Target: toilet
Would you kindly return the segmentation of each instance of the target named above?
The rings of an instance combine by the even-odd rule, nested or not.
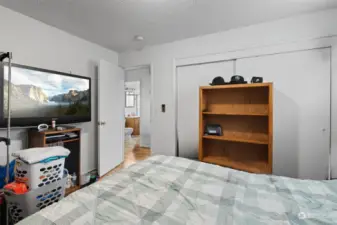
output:
[[[126,140],[131,138],[131,136],[133,132],[133,128],[125,128],[125,138]]]

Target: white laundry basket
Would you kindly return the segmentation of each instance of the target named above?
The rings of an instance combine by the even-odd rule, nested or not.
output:
[[[65,158],[59,158],[61,159],[54,160],[46,163],[42,163],[28,164],[23,161],[19,159],[16,159],[15,179],[16,181],[26,183],[29,190],[39,188],[61,180],[63,175],[64,168]]]
[[[64,197],[65,191],[65,186],[67,179],[67,173],[65,173],[62,178],[58,181],[48,185],[30,191],[24,194],[19,195],[7,190],[4,191],[6,200],[8,207],[10,217],[13,223],[16,223],[25,218],[29,216],[50,205],[59,201]]]

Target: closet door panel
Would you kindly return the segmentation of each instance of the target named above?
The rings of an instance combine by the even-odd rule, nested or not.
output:
[[[252,76],[264,77],[264,81],[274,83],[274,135],[273,146],[274,154],[273,170],[273,174],[305,179],[326,179],[328,175],[328,161],[330,140],[330,49],[326,48],[265,56],[237,60],[236,67],[237,74],[244,76],[249,82]]]
[[[222,62],[204,64],[187,66],[177,68],[177,122],[178,144],[178,156],[189,158],[198,158],[198,142],[199,137],[198,133],[199,129],[199,86],[209,85],[213,78],[219,76],[223,76],[228,82],[233,73],[233,61],[228,61]]]

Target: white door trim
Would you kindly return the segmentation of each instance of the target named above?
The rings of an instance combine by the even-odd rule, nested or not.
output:
[[[149,64],[140,65],[129,67],[122,68],[126,71],[135,70],[146,68],[149,68],[151,84],[151,93],[150,102],[151,100],[150,109],[150,131],[151,141],[150,148],[152,148],[153,144],[153,119],[155,111],[154,102],[154,79],[153,72],[154,70],[153,63],[149,63]]]
[[[337,37],[326,37],[324,38],[307,40],[289,43],[278,44],[274,45],[266,46],[261,46],[245,49],[230,51],[221,53],[209,54],[205,55],[188,57],[180,58],[179,57],[174,59],[176,66],[184,66],[196,64],[208,63],[221,61],[225,61],[243,58],[258,57],[258,56],[291,52],[321,48],[331,47],[337,43]]]

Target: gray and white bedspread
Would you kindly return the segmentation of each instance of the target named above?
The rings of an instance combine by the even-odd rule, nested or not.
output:
[[[21,225],[87,225],[91,224],[136,225],[197,225],[201,224],[214,225],[257,225],[261,224],[276,225],[298,224],[309,225],[337,224],[337,181],[308,181],[272,176],[251,174],[217,166],[181,158],[162,156],[154,156],[108,177],[86,188],[76,192],[59,202],[20,222]]]

